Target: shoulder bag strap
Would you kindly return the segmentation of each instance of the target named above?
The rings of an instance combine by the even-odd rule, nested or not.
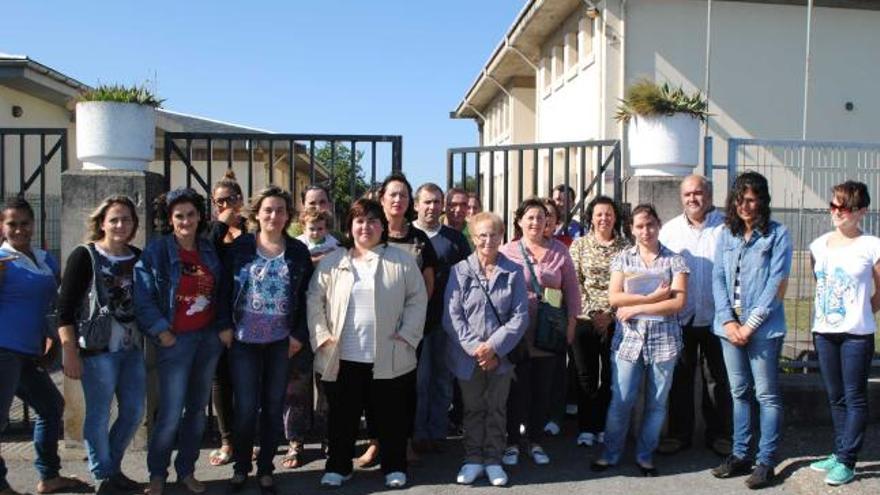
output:
[[[474,272],[472,268],[468,264],[468,269],[472,275],[478,283],[483,292],[486,297],[487,301],[499,324],[503,325],[504,323],[500,317],[500,315],[491,299],[488,289],[483,283],[479,276]]]
[[[531,276],[531,280],[532,288],[539,300],[542,298],[542,291],[532,264],[529,256],[524,247],[522,241],[519,241],[519,246],[524,260],[529,270]]]
[[[90,294],[90,301],[89,318],[91,319],[97,316],[101,306],[99,288],[98,290],[97,279],[98,264],[95,249],[92,243],[82,245],[87,251],[89,254],[92,270],[92,278]]]

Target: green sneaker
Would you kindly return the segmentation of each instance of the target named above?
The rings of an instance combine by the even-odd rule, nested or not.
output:
[[[814,462],[810,464],[810,468],[815,471],[822,472],[828,472],[832,470],[838,463],[837,459],[835,454],[831,454],[826,458],[822,460]]]
[[[846,484],[854,479],[854,470],[841,463],[837,463],[827,474],[824,481],[830,485],[836,486]]]

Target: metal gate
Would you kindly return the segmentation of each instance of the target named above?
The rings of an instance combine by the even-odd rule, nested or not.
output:
[[[757,171],[766,177],[770,185],[773,218],[789,228],[794,246],[792,269],[785,301],[788,330],[783,355],[791,361],[786,364],[797,367],[811,367],[816,365],[811,336],[812,315],[815,284],[810,263],[809,244],[816,238],[832,229],[828,208],[832,186],[847,180],[857,180],[865,183],[873,194],[880,195],[880,143],[785,140],[739,139],[728,139],[728,190],[734,181],[736,174],[749,170]],[[875,201],[870,207],[863,225],[865,232],[880,236],[880,202]],[[875,358],[875,366],[880,364]]]
[[[363,193],[360,189],[371,187],[387,173],[402,170],[402,137],[395,135],[355,135],[174,132],[164,134],[163,170],[154,170],[163,173],[168,188],[180,186],[196,187],[209,196],[214,179],[221,177],[226,169],[234,169],[240,183],[249,196],[256,190],[269,184],[275,184],[287,188],[294,197],[308,184],[319,183],[335,190],[339,179],[347,180],[348,191],[353,199]]]
[[[477,195],[486,209],[500,214],[505,223],[505,231],[509,233],[515,209],[527,197],[545,194],[548,198],[556,185],[563,185],[575,191],[575,202],[568,206],[564,221],[566,226],[573,216],[583,217],[586,205],[591,197],[598,194],[610,194],[619,204],[622,197],[622,185],[620,141],[615,140],[585,141],[454,148],[447,150],[447,188],[459,187]],[[456,181],[456,170],[460,171]]]
[[[25,198],[34,207],[36,218],[36,227],[35,238],[39,240],[40,246],[60,259],[60,173],[67,169],[67,128],[0,128],[0,200],[5,201],[7,197],[18,196]]]

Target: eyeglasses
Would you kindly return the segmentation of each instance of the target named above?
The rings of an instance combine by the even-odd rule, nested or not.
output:
[[[235,194],[225,197],[214,198],[214,203],[219,206],[224,206],[224,207],[229,205],[238,203],[241,199],[240,195]]]

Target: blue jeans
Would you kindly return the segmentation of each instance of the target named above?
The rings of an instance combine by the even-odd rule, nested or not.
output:
[[[605,447],[601,458],[613,465],[618,463],[624,449],[630,422],[631,413],[636,401],[643,377],[647,377],[647,389],[643,420],[636,447],[636,461],[643,464],[652,464],[654,451],[657,446],[666,415],[668,397],[676,364],[676,358],[661,362],[646,363],[641,355],[635,363],[617,358],[618,352],[613,352],[611,362],[611,401],[608,411],[605,429]]]
[[[452,399],[453,377],[446,363],[446,350],[449,337],[442,328],[436,327],[422,339],[417,372],[417,403],[415,417],[413,438],[421,440],[440,440],[445,439],[448,433],[448,412]]]
[[[34,465],[42,481],[58,477],[60,469],[60,458],[58,454],[58,442],[60,438],[64,402],[63,398],[46,371],[36,364],[33,357],[0,348],[0,425],[0,432],[7,427],[12,400],[16,396],[28,403],[37,413],[33,436],[36,457]],[[9,487],[6,481],[7,467],[0,456],[0,491]]]
[[[862,446],[868,419],[867,385],[874,351],[874,335],[832,334],[814,333],[814,344],[818,355],[821,373],[828,395],[834,429],[834,453],[839,461],[853,469],[857,460],[857,456]]]
[[[774,468],[778,461],[776,457],[781,430],[782,416],[782,400],[778,380],[779,358],[783,342],[783,337],[769,339],[752,339],[743,347],[735,346],[726,339],[722,337],[722,348],[730,385],[733,405],[733,455],[742,459],[748,459],[752,428],[752,397],[758,402],[760,425],[760,437],[758,445],[757,463]]]
[[[166,478],[172,450],[177,446],[178,450],[174,465],[179,480],[193,474],[206,422],[206,407],[210,398],[212,381],[215,370],[222,348],[217,332],[210,327],[202,330],[177,335],[175,346],[157,348],[157,367],[159,378],[159,404],[149,443],[147,463],[150,477]]]
[[[259,412],[260,451],[257,460],[257,476],[273,474],[273,460],[278,444],[284,435],[283,418],[284,407],[289,368],[288,350],[289,346],[288,338],[282,340],[266,344],[251,344],[235,341],[230,350],[229,358],[234,400],[233,453],[235,459],[234,472],[240,474],[249,474],[252,468],[252,451]]]
[[[142,349],[134,348],[129,350],[102,353],[82,358],[83,368],[81,381],[85,402],[85,417],[83,427],[83,435],[88,453],[89,469],[96,480],[107,479],[120,472],[122,458],[143,417],[146,388],[146,373]],[[118,415],[112,427],[109,427],[111,403],[114,395],[117,399]]]

